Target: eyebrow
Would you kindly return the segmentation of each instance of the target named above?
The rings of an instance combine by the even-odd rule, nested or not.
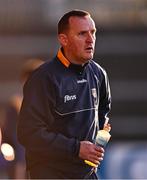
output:
[[[79,33],[84,33],[88,32],[90,30],[83,30],[79,31]],[[91,30],[90,31],[90,32],[94,32],[93,33],[97,31],[97,29],[93,29]]]

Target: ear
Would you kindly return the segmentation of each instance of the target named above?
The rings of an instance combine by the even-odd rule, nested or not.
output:
[[[58,37],[58,39],[60,43],[62,46],[66,46],[68,41],[67,36],[66,34],[59,34]]]

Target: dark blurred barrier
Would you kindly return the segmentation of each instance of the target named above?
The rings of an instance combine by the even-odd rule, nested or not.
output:
[[[146,32],[143,30],[128,30],[124,29],[123,31],[116,31],[116,30],[104,32],[102,36],[103,40],[100,39],[97,49],[98,49],[97,56],[99,58],[98,62],[105,67],[109,75],[112,93],[112,101],[113,99],[111,115],[112,123],[112,135],[114,140],[123,139],[145,139],[147,134],[146,127],[146,123],[147,115],[146,111],[147,97],[147,73],[146,69],[147,65],[147,45]],[[102,47],[101,46],[102,41]]]

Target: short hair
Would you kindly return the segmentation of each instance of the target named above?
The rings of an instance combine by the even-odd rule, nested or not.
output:
[[[58,34],[65,32],[67,29],[68,31],[69,25],[69,18],[74,16],[75,18],[75,16],[80,17],[91,16],[89,12],[82,10],[75,9],[75,10],[70,11],[63,15],[60,19],[58,23]]]

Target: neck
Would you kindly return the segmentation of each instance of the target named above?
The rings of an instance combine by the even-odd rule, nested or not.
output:
[[[76,60],[70,56],[71,55],[66,52],[68,51],[64,51],[62,48],[62,52],[65,57],[69,62],[73,64],[78,65],[84,66],[85,62],[82,62],[82,60]]]

